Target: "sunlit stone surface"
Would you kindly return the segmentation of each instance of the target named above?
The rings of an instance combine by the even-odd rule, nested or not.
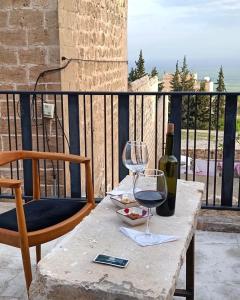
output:
[[[160,233],[179,236],[179,241],[150,247],[140,247],[119,232],[119,228],[122,224],[116,215],[115,208],[107,196],[90,215],[64,240],[47,256],[39,264],[36,278],[31,287],[31,299],[37,300],[44,299],[141,299],[171,299],[175,289],[176,283],[186,250],[188,246],[196,224],[196,217],[200,204],[203,187],[202,183],[179,181],[176,212],[175,217],[165,218],[154,215],[151,221],[151,230],[156,233]],[[119,269],[92,263],[93,258],[99,253],[128,258],[130,263],[126,269]],[[133,180],[129,177],[121,183],[121,189],[129,188]],[[138,226],[138,230],[144,230],[146,225]]]

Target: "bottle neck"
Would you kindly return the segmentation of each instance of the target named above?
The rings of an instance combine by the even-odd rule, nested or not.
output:
[[[173,141],[174,135],[169,133],[168,132],[166,140],[166,144],[165,155],[173,155]]]

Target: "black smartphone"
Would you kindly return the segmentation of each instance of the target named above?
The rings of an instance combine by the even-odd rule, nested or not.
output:
[[[93,261],[93,262],[103,264],[105,264],[121,268],[125,268],[127,265],[129,261],[127,259],[116,257],[109,256],[107,255],[106,255],[101,254],[97,255]]]

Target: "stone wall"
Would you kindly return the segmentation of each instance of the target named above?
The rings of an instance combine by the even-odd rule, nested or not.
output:
[[[59,41],[58,32],[57,9],[57,0],[20,0],[14,1],[6,0],[2,0],[0,6],[0,89],[17,90],[25,90],[32,89],[39,73],[44,70],[59,66]],[[59,89],[60,77],[58,73],[44,78],[45,89],[56,89],[56,83]]]
[[[60,49],[61,57],[75,58],[81,60],[72,62],[70,66],[61,73],[62,79],[62,90],[72,90],[117,91],[127,90],[127,82],[126,78],[128,73],[127,66],[127,0],[114,1],[110,0],[97,0],[93,1],[85,0],[61,0],[59,3],[59,27]],[[100,61],[105,60],[110,61],[109,63]]]
[[[2,0],[0,6],[0,90],[33,90],[37,78],[40,72],[47,69],[59,67],[59,44],[58,25],[57,0]],[[21,138],[19,98],[17,97],[2,95],[0,99],[0,150],[22,149]],[[49,74],[39,80],[38,90],[60,90],[60,76],[57,72],[53,74]],[[49,134],[49,142],[53,145],[56,139],[55,134],[50,131],[55,122],[46,120],[46,129]],[[52,168],[47,164],[47,172],[50,176],[46,179],[48,194],[52,192]],[[22,163],[19,161],[19,175],[15,163],[12,167],[12,173],[13,177],[22,176]],[[39,150],[43,150],[47,146],[43,144],[43,128],[39,125]],[[37,150],[36,139],[36,125],[33,117],[32,123],[33,139],[33,148]],[[5,168],[1,168],[1,176],[9,177],[11,172],[9,172],[9,165]],[[40,117],[40,100],[38,116]],[[55,151],[55,146],[51,148]]]
[[[61,74],[62,90],[95,91],[127,91],[127,85],[128,70],[127,65],[127,0],[118,1],[104,0],[91,1],[81,0],[63,0],[59,2],[59,26],[60,48],[60,56],[71,58],[79,59],[79,61],[73,61]],[[104,98],[99,96],[94,96],[91,98],[86,96],[86,133],[87,139],[86,143],[87,153],[85,153],[85,140],[80,132],[81,155],[92,156],[92,150],[91,143],[93,142],[94,159],[93,163],[94,167],[94,187],[97,196],[104,196],[105,184],[104,174],[105,170],[104,153]],[[114,136],[117,136],[117,98],[113,102],[113,115],[115,127],[112,129],[110,125],[110,100],[108,96],[106,101],[108,116],[107,136],[107,154],[111,157],[111,141],[108,137],[112,135],[110,130],[114,130]],[[113,185],[118,182],[118,147],[114,147],[114,180]],[[108,173],[106,186],[109,190],[112,185],[112,164],[109,158],[107,164]],[[93,128],[91,128],[90,101],[92,101],[93,109]],[[83,100],[81,97],[80,102],[80,119],[83,120]],[[82,120],[79,131],[84,133],[85,127]],[[93,130],[93,138],[91,141],[91,130]]]
[[[141,125],[143,122],[143,141],[147,143],[149,155],[149,161],[148,168],[155,168],[155,149],[157,148],[157,161],[161,157],[162,153],[162,144],[165,133],[163,137],[163,124],[166,123],[164,129],[166,129],[167,118],[165,117],[165,122],[163,118],[163,97],[150,96],[144,96],[143,101],[143,121],[142,118],[142,97],[137,95],[136,100],[137,109],[136,111],[137,115],[136,122],[136,138],[134,135],[134,96],[131,96],[130,116],[130,135],[131,139],[141,140]],[[158,77],[156,76],[151,78],[147,75],[129,84],[129,91],[136,92],[158,92]],[[168,106],[166,103],[165,108],[165,116],[167,115],[167,108]],[[157,147],[156,147],[155,143],[156,135],[157,134]],[[157,101],[157,117],[156,114],[156,99]],[[157,132],[156,131],[156,118],[157,120]],[[165,97],[165,102],[167,103],[167,97]]]
[[[86,0],[77,1],[69,0],[2,0],[0,6],[0,90],[32,90],[39,73],[45,70],[59,67],[66,63],[61,61],[62,56],[70,58],[89,60],[84,62],[80,61],[72,61],[66,69],[61,72],[56,72],[43,76],[38,83],[37,90],[48,90],[104,91],[127,91],[127,0],[112,1],[108,0],[98,0],[94,1]],[[21,149],[21,136],[19,112],[19,98],[9,96],[9,110],[7,106],[7,98],[6,95],[0,97],[1,104],[0,109],[0,150]],[[103,97],[93,97],[93,129],[95,158],[94,167],[96,180],[95,187],[97,192],[103,188],[102,176],[104,171],[103,166],[104,141],[103,136]],[[33,115],[32,121],[33,141],[33,149],[48,150],[48,144],[43,142],[44,131],[48,131],[48,139],[51,151],[63,151],[63,145],[68,153],[68,146],[61,134],[61,128],[57,119],[45,120],[46,128],[39,126],[39,145],[36,144],[36,122]],[[51,161],[47,165],[47,173],[48,195],[52,193],[53,181]],[[86,124],[88,149],[90,149],[90,141],[89,97],[86,101],[87,126]],[[65,133],[68,138],[68,129],[67,98],[63,97],[64,107]],[[62,122],[60,97],[57,97],[56,102],[60,122]],[[85,130],[82,121],[82,97],[79,108],[81,124],[81,130]],[[38,112],[39,124],[41,124],[41,99],[37,98],[39,107]],[[1,176],[10,175],[9,168],[5,170],[1,168]],[[114,119],[117,115],[117,102],[114,97]],[[43,101],[54,102],[54,97],[44,97]],[[113,181],[117,182],[117,167]],[[84,141],[81,139],[81,149],[85,148]],[[16,166],[13,166],[14,177],[16,177]],[[107,99],[107,110],[109,114],[109,100]],[[16,120],[17,132],[15,131],[14,116]],[[110,62],[96,62],[100,60],[106,60]],[[91,156],[91,152],[81,154]],[[20,164],[20,178],[22,173],[22,167]],[[7,125],[9,118],[11,126]],[[110,174],[108,180],[111,186]],[[59,137],[55,138],[58,130]],[[114,131],[117,136],[116,125]],[[117,158],[117,151],[113,156]],[[17,141],[14,139],[17,133]],[[108,140],[107,145],[111,146]],[[58,143],[58,150],[55,144]],[[10,137],[8,132],[10,127]]]

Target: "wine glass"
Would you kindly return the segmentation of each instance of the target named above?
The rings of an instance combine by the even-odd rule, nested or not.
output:
[[[151,208],[160,206],[164,203],[167,197],[167,186],[165,176],[163,171],[155,169],[147,169],[142,173],[137,174],[134,186],[134,196],[138,203],[148,209],[148,215],[146,232],[135,237],[141,242],[141,241],[153,243],[157,242],[156,237],[150,232],[149,228],[149,224],[151,213]]]
[[[135,182],[135,175],[140,172],[144,171],[148,162],[148,153],[147,146],[144,142],[134,141],[128,141],[125,146],[123,151],[122,158],[123,163],[127,169],[128,169],[133,172],[133,179]]]

